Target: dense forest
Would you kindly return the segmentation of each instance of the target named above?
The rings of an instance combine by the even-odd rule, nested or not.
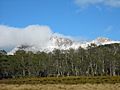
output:
[[[20,50],[18,51],[13,55],[7,55],[6,52],[7,51],[1,50],[0,55],[0,79],[5,78],[27,77],[47,77],[45,76],[51,77],[55,77],[74,76],[119,76],[120,74],[120,44],[114,43],[116,44],[113,44],[97,46],[94,44],[92,44],[85,49],[84,49],[80,47],[76,50],[72,49],[72,48],[68,50],[60,50],[56,49],[52,52],[47,53],[43,52],[40,52],[34,53],[30,51],[26,52],[24,50]]]

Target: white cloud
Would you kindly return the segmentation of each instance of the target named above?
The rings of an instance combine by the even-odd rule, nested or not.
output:
[[[120,7],[120,0],[74,0],[76,4],[80,6],[82,8],[92,5],[103,5],[111,7]]]
[[[5,49],[5,50],[7,49],[9,51],[16,47],[16,46],[23,45],[28,45],[32,46],[32,45],[36,47],[35,49],[39,50],[42,49],[46,49],[46,48],[50,43],[50,38],[53,36],[55,36],[63,38],[67,38],[75,41],[79,41],[83,42],[85,39],[86,38],[78,37],[74,37],[70,36],[57,33],[53,33],[51,29],[50,30],[49,26],[32,25],[26,26],[28,27],[20,28],[12,27],[4,25],[0,25],[0,49]]]
[[[45,46],[45,45],[48,41],[52,34],[52,33],[51,29],[47,26],[33,25],[28,26],[24,28],[19,28],[11,27],[3,25],[0,25],[0,48],[6,47],[4,48],[13,47],[17,45],[24,44],[34,45],[32,44],[40,44],[41,46]]]

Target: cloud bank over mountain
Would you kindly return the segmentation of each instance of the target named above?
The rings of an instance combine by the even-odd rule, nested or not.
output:
[[[0,49],[2,48],[6,48],[13,47],[17,45],[26,44],[30,45],[35,44],[33,45],[38,44],[40,45],[38,46],[44,47],[48,41],[52,34],[52,29],[51,31],[50,27],[46,26],[35,25],[31,25],[24,28],[19,28],[11,27],[4,25],[0,25]]]
[[[112,7],[120,7],[120,0],[75,0],[75,3],[81,7],[81,8],[90,6],[91,5],[96,5],[94,6],[98,5],[102,5]]]

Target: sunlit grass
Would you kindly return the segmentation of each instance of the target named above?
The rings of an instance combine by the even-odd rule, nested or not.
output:
[[[22,78],[8,79],[3,80],[5,79],[1,80],[0,79],[0,84],[83,84],[87,83],[94,84],[102,84],[106,83],[111,84],[120,83],[120,77],[118,76],[113,77],[112,75],[112,77],[108,76],[100,76],[92,77],[80,76],[74,77],[76,76],[71,76],[69,77],[57,77],[59,78],[55,77],[38,77],[40,78],[36,77]]]
[[[71,85],[61,84],[45,84],[47,85],[39,84],[33,84],[35,85],[27,84],[21,84],[23,85],[15,84],[16,85],[12,84],[0,84],[0,90],[120,90],[120,84],[78,84],[74,85],[76,84]]]

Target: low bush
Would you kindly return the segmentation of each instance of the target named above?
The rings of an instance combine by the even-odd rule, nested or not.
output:
[[[103,76],[89,77],[85,76],[87,77],[83,76],[78,76],[80,77],[76,76],[78,77],[72,76],[68,77],[38,77],[40,78],[36,77],[30,77],[32,78],[28,77],[30,78],[25,77],[27,78],[22,78],[8,79],[0,80],[0,84],[83,84],[88,83],[92,84],[107,83],[113,84],[118,83],[120,83],[120,76],[118,76],[112,77],[114,76],[110,77],[111,76],[107,77],[109,76]]]

